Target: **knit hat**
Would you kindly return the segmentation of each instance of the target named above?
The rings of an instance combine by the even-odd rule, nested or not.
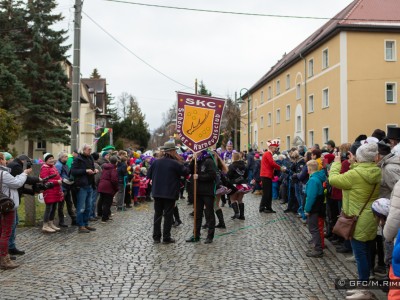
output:
[[[147,175],[147,169],[145,167],[141,167],[143,168],[140,168],[141,173],[145,175]]]
[[[364,144],[359,147],[356,152],[356,158],[358,162],[373,162],[375,158],[375,157],[378,153],[378,145],[375,143],[371,143],[367,144]]]
[[[327,163],[330,164],[334,161],[335,157],[335,155],[330,153],[328,153],[324,155],[324,159],[326,159]]]
[[[8,152],[3,152],[4,156],[6,161],[9,161],[12,157],[12,155]]]
[[[46,161],[52,157],[54,158],[54,156],[50,153],[45,153],[43,158],[44,162],[48,162]]]
[[[376,200],[373,203],[371,207],[372,211],[374,214],[375,215],[382,219],[386,219],[389,213],[390,205],[390,200],[386,198],[380,198]]]
[[[255,159],[256,157],[257,159],[260,158],[260,154],[258,153],[256,153],[255,155]]]
[[[104,157],[110,153],[107,151],[103,151],[101,155],[102,155],[103,158],[106,158]]]
[[[378,144],[378,153],[383,156],[385,156],[391,153],[391,147],[390,142],[387,138],[383,138]]]

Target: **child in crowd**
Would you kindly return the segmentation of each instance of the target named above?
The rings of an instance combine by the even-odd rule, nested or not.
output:
[[[138,197],[140,186],[140,166],[136,166],[134,169],[134,171],[132,181],[132,194],[134,205],[134,206],[138,206],[139,205],[138,201]]]

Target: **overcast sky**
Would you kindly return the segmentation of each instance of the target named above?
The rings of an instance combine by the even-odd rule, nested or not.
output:
[[[108,92],[117,97],[123,92],[130,93],[136,97],[144,114],[151,130],[161,126],[162,113],[167,111],[176,100],[175,91],[194,92],[195,79],[202,80],[213,95],[234,98],[235,91],[239,92],[243,88],[249,88],[269,70],[279,59],[324,24],[327,20],[263,17],[200,12],[149,7],[99,0],[84,0],[83,11],[132,52],[152,66],[174,80],[170,80],[145,64],[107,35],[84,14],[82,19],[81,60],[81,72],[84,77],[88,77],[94,68],[98,68],[101,75],[107,79]],[[201,9],[279,15],[313,17],[332,17],[353,1],[349,0],[278,0],[127,0],[121,1]],[[65,20],[59,25],[63,28],[69,30],[69,42],[73,43],[74,0],[59,0],[59,6],[56,11],[64,14]],[[69,55],[72,62],[72,46]]]

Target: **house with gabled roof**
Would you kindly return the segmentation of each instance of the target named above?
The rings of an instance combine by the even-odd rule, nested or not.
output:
[[[271,69],[250,88],[247,94],[243,95],[244,100],[250,99],[250,105],[241,105],[241,118],[246,121],[250,112],[250,121],[241,125],[241,150],[247,149],[248,133],[248,125],[250,125],[250,146],[265,149],[267,140],[280,137],[282,150],[288,149],[295,144],[302,144],[310,146],[316,143],[321,145],[332,139],[338,144],[353,141],[360,134],[370,135],[377,128],[387,131],[388,127],[400,125],[400,107],[398,101],[398,89],[400,78],[400,64],[397,46],[400,42],[400,6],[398,0],[355,0],[291,51],[283,56]]]

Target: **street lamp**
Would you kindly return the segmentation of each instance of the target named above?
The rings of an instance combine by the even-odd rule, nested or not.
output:
[[[244,103],[244,100],[242,98],[242,91],[245,90],[248,97],[248,150],[247,148],[248,152],[251,147],[251,142],[250,137],[251,133],[250,124],[250,110],[251,96],[249,90],[247,88],[243,88],[240,90],[239,97],[239,102],[237,103]]]

